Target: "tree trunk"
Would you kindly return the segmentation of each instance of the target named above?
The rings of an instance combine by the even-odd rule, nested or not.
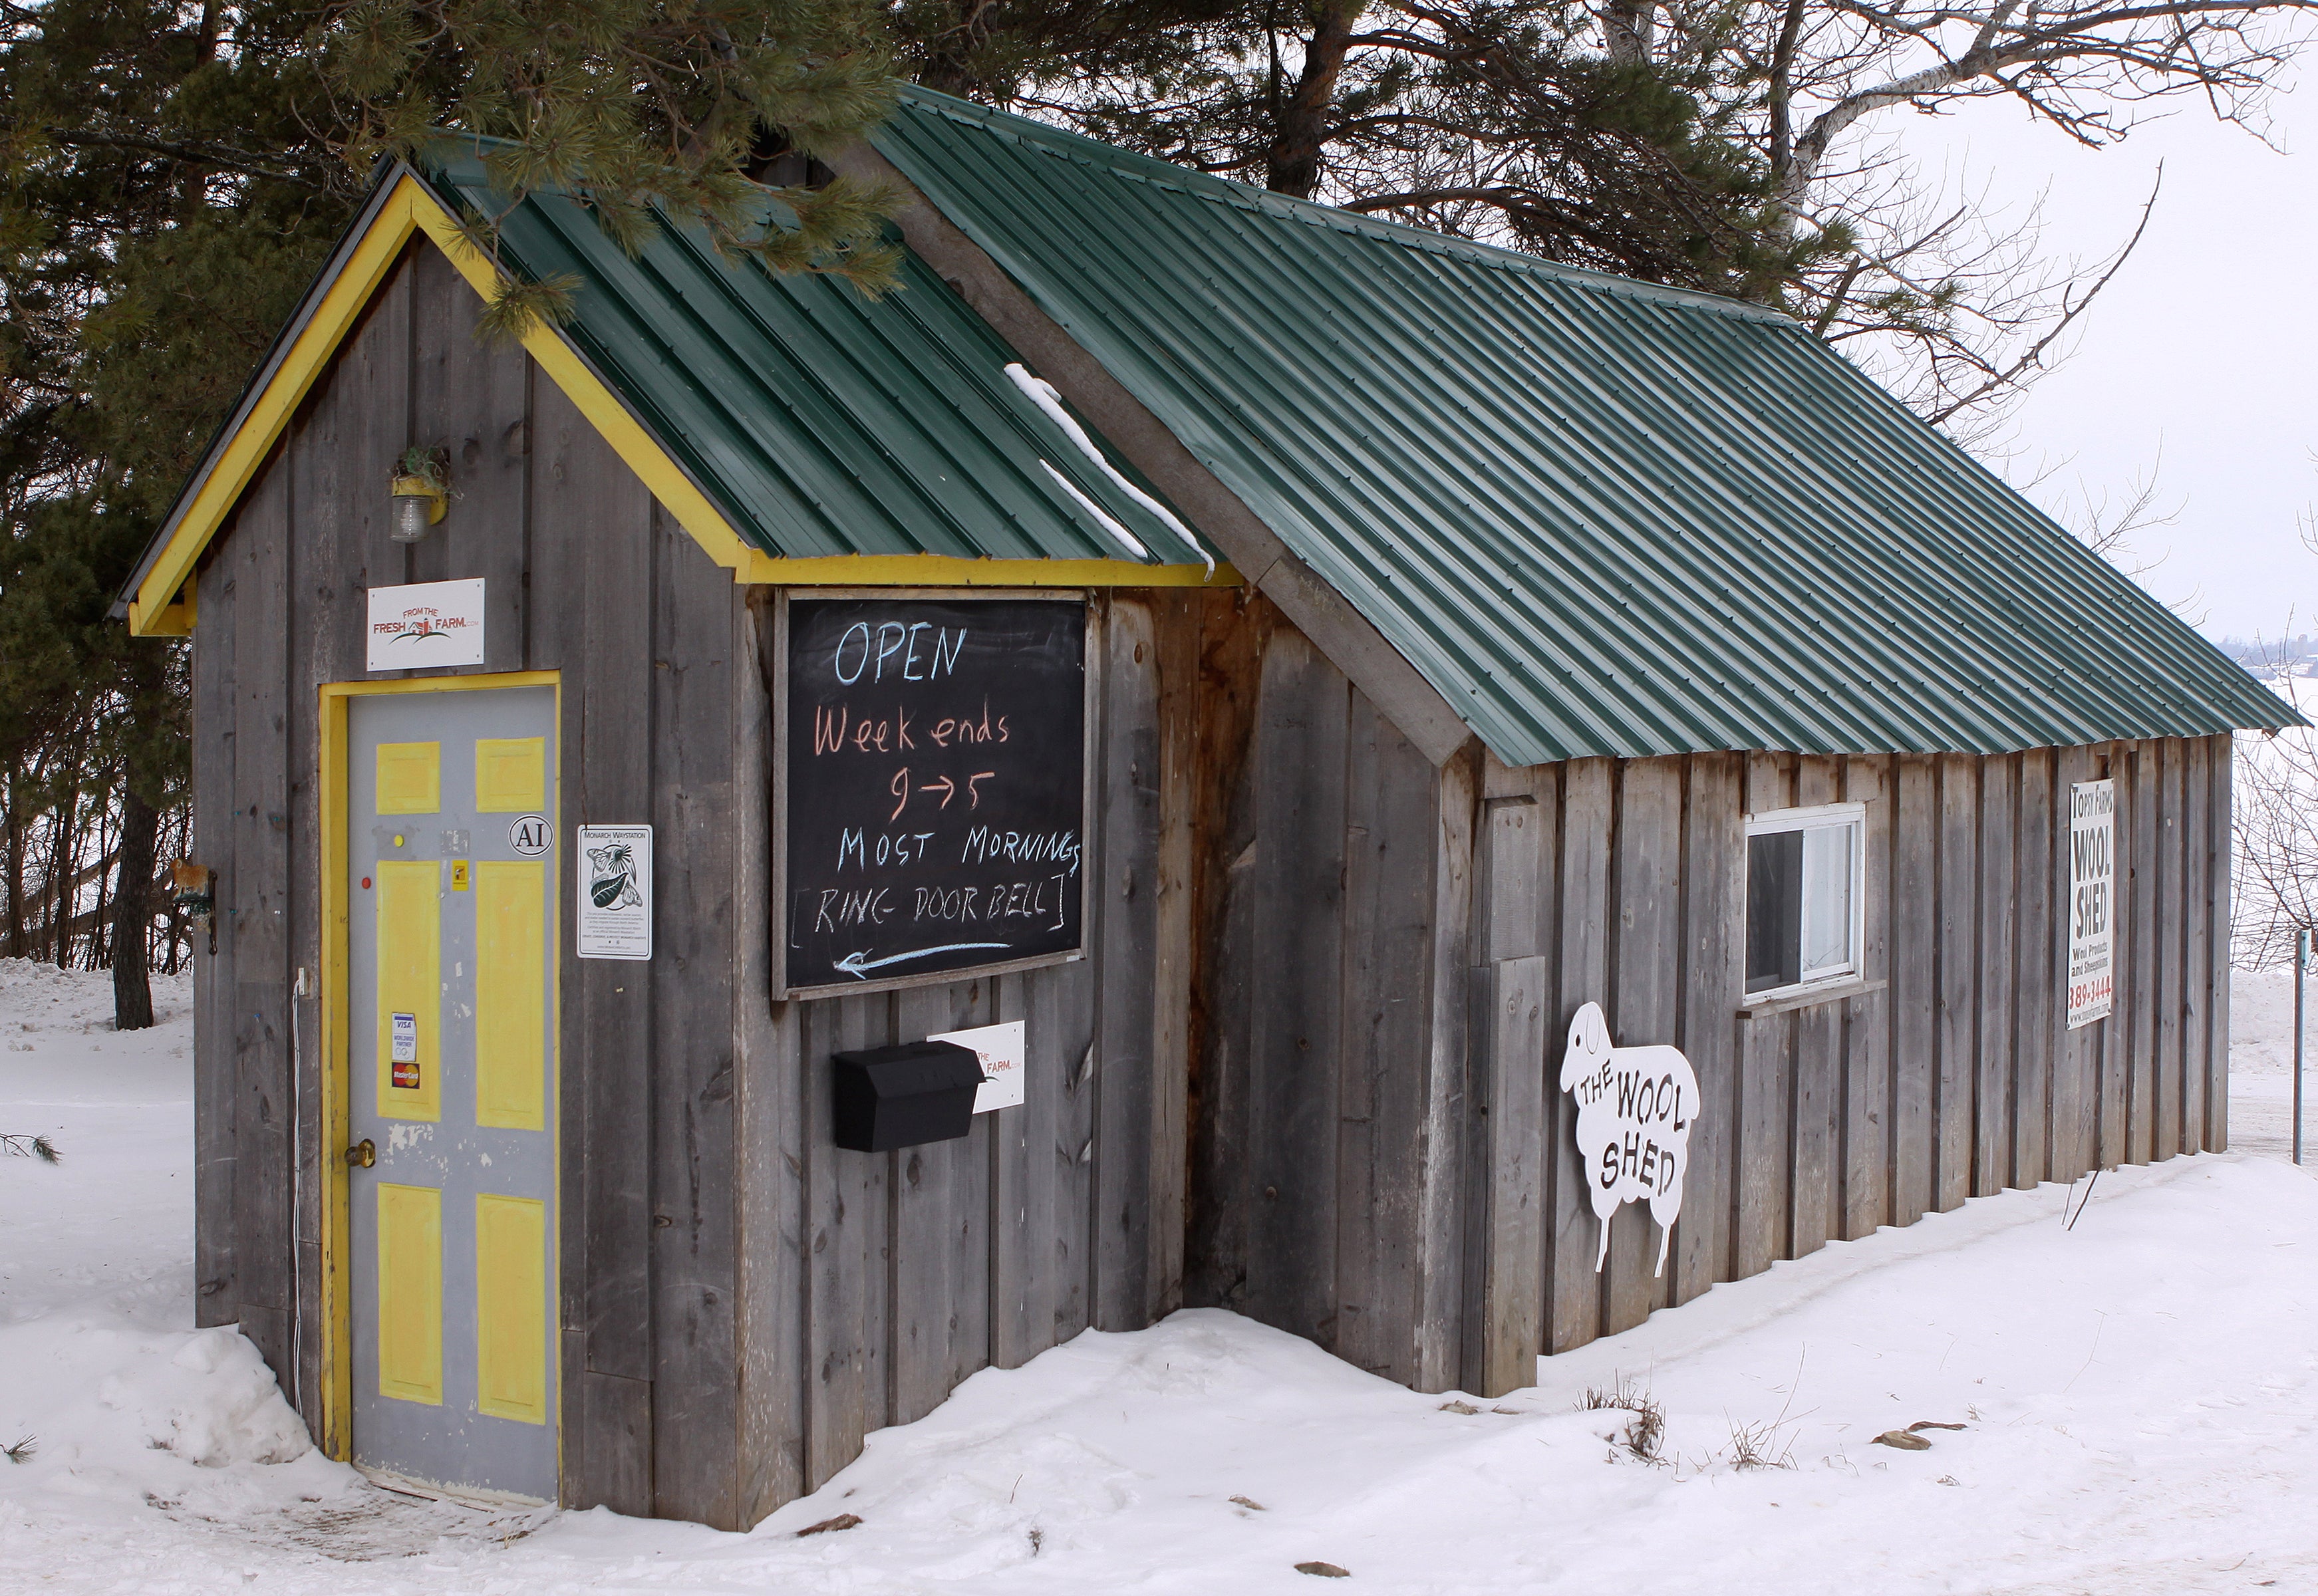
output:
[[[79,794],[77,779],[66,785],[64,801],[52,823],[48,881],[44,895],[49,901],[50,924],[45,957],[60,969],[68,967],[68,936],[76,886],[77,855],[75,830]]]
[[[108,948],[108,933],[118,901],[117,895],[121,884],[117,872],[100,871],[96,878],[96,904],[82,960],[82,968],[93,971],[108,967],[111,962]],[[119,855],[123,838],[115,838],[107,847],[107,834],[111,829],[110,816],[101,817],[97,830],[99,857]]]
[[[5,909],[7,922],[0,951],[12,957],[26,956],[25,906],[23,901],[24,828],[20,792],[19,769],[12,762],[7,774],[7,805],[4,831]]]
[[[955,22],[935,37],[928,56],[920,67],[916,80],[923,85],[963,98],[977,99],[997,85],[985,83],[974,67],[972,58],[975,48],[985,41],[989,31],[988,13],[994,9],[992,0],[955,0]]]
[[[1613,0],[1602,13],[1602,24],[1608,55],[1613,62],[1622,65],[1647,64],[1650,60],[1655,40],[1656,4],[1653,0]]]
[[[1273,140],[1266,154],[1267,184],[1270,190],[1308,201],[1320,182],[1335,85],[1349,52],[1352,27],[1366,6],[1366,0],[1335,0],[1318,11],[1318,18],[1304,51],[1302,67],[1293,93],[1277,107]]]
[[[116,1031],[148,1029],[154,1022],[148,973],[150,894],[155,876],[155,856],[159,814],[130,783],[124,783],[121,811],[122,822],[112,937]]]

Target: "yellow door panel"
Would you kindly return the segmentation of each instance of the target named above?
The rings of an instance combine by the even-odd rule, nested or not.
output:
[[[478,1407],[484,1414],[535,1424],[547,1422],[545,1206],[542,1200],[484,1193],[476,1198]]]
[[[503,812],[537,811],[545,807],[545,738],[481,739],[475,743],[476,806],[477,812]]]
[[[432,814],[440,811],[440,746],[438,742],[379,743],[376,753],[376,810],[379,814]]]
[[[440,1406],[443,1398],[442,1193],[436,1188],[382,1183],[377,1187],[378,1329],[380,1391],[383,1396]]]
[[[378,974],[377,1112],[384,1117],[439,1122],[441,1081],[440,866],[433,860],[383,860],[376,867]]]
[[[475,1018],[476,1122],[481,1125],[536,1131],[544,1129],[545,1000],[545,861],[478,861],[473,871],[476,920]]]

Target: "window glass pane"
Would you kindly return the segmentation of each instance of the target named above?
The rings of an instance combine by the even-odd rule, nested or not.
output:
[[[1748,846],[1746,991],[1750,993],[1797,983],[1802,978],[1801,919],[1803,892],[1803,832],[1777,832],[1751,837]]]
[[[1851,907],[1854,825],[1815,827],[1802,833],[1801,934],[1801,964],[1804,976],[1851,964]]]

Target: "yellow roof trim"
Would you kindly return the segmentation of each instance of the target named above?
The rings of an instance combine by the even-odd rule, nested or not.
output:
[[[741,575],[747,582],[791,586],[1077,587],[1156,587],[1241,586],[1244,578],[1227,563],[1218,563],[1212,575],[1200,564],[1146,564],[1129,560],[966,558],[921,554],[780,558],[752,551],[753,560]]]
[[[191,635],[196,618],[196,585],[189,577],[174,599],[148,620],[142,619],[141,600],[132,600],[130,610],[132,635],[184,637]]]
[[[415,232],[424,232],[487,301],[498,291],[497,270],[463,238],[452,216],[415,178],[400,177],[210,470],[130,604],[130,626],[134,635],[184,635],[194,623],[190,584],[197,560],[256,475],[297,408]],[[736,581],[763,580],[750,572],[769,558],[747,543],[553,328],[542,324],[522,340],[526,350],[715,562],[734,571]]]
[[[526,350],[715,563],[734,571],[736,581],[748,581],[750,563],[767,557],[745,541],[553,327],[537,322],[522,341]],[[405,175],[398,188],[409,190],[415,220],[488,303],[496,299],[499,288],[496,268],[461,235],[452,216],[414,180]]]
[[[497,269],[462,236],[453,217],[420,183],[407,173],[400,178],[203,479],[128,607],[133,635],[186,635],[195,623],[192,578],[198,560],[414,232],[424,232],[487,302],[499,291]],[[746,542],[557,331],[542,323],[521,341],[530,355],[708,555],[742,584],[890,586],[1134,587],[1234,586],[1242,579],[1226,565],[1210,576],[1198,565],[1147,565],[1120,560],[988,560],[921,555],[786,559],[768,554]]]
[[[135,635],[166,634],[168,615],[181,589],[190,582],[198,558],[256,473],[300,403],[384,277],[417,225],[419,204],[441,211],[414,180],[405,175],[389,197],[201,484],[130,605],[130,627]]]

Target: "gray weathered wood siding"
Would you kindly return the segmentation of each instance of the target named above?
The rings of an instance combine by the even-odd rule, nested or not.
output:
[[[2228,739],[2174,740],[2003,755],[1829,758],[1731,753],[1504,769],[1471,747],[1438,766],[1256,592],[1099,594],[1092,599],[1089,957],[1023,973],[786,1005],[771,1001],[777,593],[736,587],[523,354],[475,341],[476,297],[430,245],[417,244],[380,293],[201,566],[193,653],[195,856],[219,872],[218,951],[197,963],[197,1303],[202,1323],[240,1323],[319,1433],[323,1178],[337,1153],[319,1119],[320,1009],[295,977],[320,966],[317,687],[361,678],[364,593],[373,583],[490,578],[489,669],[562,672],[562,825],[648,819],[657,827],[658,955],[647,968],[562,956],[562,1441],[565,1501],[741,1527],[832,1475],[877,1427],[921,1417],[976,1368],[1016,1366],[1084,1328],[1137,1329],[1184,1303],[1233,1306],[1411,1386],[1500,1392],[1529,1382],[1536,1353],[1564,1350],[1786,1259],[2000,1188],[2226,1143]],[[1745,813],[1846,799],[1867,805],[1867,988],[1843,1000],[1748,1016],[1740,1011]],[[1557,1063],[1571,1013],[1599,1000],[1620,1042],[1680,1045],[1703,1086],[1685,1211],[1662,1278],[1646,1212],[1621,1210],[1602,1273]],[[828,1054],[1018,1017],[1029,1022],[1029,1099],[955,1143],[867,1156],[832,1146]],[[2116,1015],[2071,1033],[2060,1015],[2066,790],[2103,773],[2118,781],[2121,907]],[[447,448],[461,497],[436,533],[409,549],[385,536],[393,459],[410,442]]]
[[[1765,753],[1434,768],[1381,722],[1358,691],[1256,600],[1228,631],[1210,616],[1201,859],[1189,1300],[1245,1311],[1407,1385],[1497,1394],[1532,1381],[1534,1355],[1570,1349],[1784,1260],[2000,1189],[2225,1144],[2230,740],[2164,740],[1996,756],[1810,758]],[[1846,1000],[1742,1013],[1745,815],[1836,801],[1863,801],[1869,831],[1864,988]],[[1604,1269],[1558,1065],[1570,1018],[1585,1000],[1601,1001],[1620,1045],[1676,1044],[1692,1059],[1704,1098],[1665,1276],[1646,1208],[1618,1211]],[[2067,787],[2106,774],[2117,780],[2120,919],[2115,1016],[2071,1033],[2062,1013]]]
[[[1475,765],[1461,758],[1439,770],[1262,597],[1244,594],[1209,596],[1203,628],[1190,1188],[1185,1295],[1194,1305],[1226,1306],[1312,1339],[1362,1367],[1425,1389],[1458,1382],[1468,1143],[1466,1046]]]
[[[781,1005],[769,1001],[773,596],[714,566],[525,354],[474,340],[478,299],[436,249],[409,249],[202,564],[193,646],[195,857],[218,870],[218,949],[196,964],[198,1305],[202,1323],[240,1323],[319,1436],[321,1173],[334,1162],[319,1117],[320,1005],[292,994],[299,968],[319,971],[318,686],[363,678],[364,595],[370,585],[486,576],[491,606],[485,670],[562,672],[562,824],[649,820],[657,827],[658,949],[650,966],[580,960],[561,938],[562,1461],[565,1502],[743,1527],[849,1463],[869,1429],[920,1416],[976,1367],[1016,1365],[1086,1326],[1136,1329],[1180,1303],[1190,855],[1189,821],[1198,600],[1145,595],[1096,598],[1094,661],[1102,690],[1089,745],[1099,776],[1089,843],[1094,958],[1051,969],[898,993]],[[827,1054],[983,1020],[1030,1019],[1029,1099],[1022,1110],[980,1117],[969,1141],[876,1157],[835,1151],[827,1130]],[[432,536],[408,549],[385,535],[393,460],[409,443],[448,448],[460,499]]]
[[[1091,883],[1086,958],[1034,970],[892,991],[768,1005],[763,1039],[741,1072],[740,1108],[750,1163],[741,1186],[743,1427],[750,1432],[741,1522],[820,1485],[857,1457],[869,1430],[921,1418],[978,1368],[1016,1367],[1085,1329],[1140,1329],[1181,1305],[1182,1170],[1183,1040],[1190,922],[1188,804],[1197,600],[1150,594],[1096,596],[1090,659],[1099,687],[1088,744],[1094,778],[1085,854]],[[834,1146],[827,1071],[830,1054],[1016,1018],[1028,1022],[1024,1105],[976,1117],[966,1139],[867,1155]],[[768,991],[768,937],[744,978],[752,992]]]

